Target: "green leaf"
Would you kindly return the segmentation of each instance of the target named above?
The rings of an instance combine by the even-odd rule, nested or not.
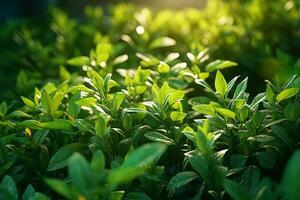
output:
[[[224,187],[227,193],[231,196],[233,200],[251,200],[251,198],[250,196],[244,187],[240,184],[227,179],[226,181],[225,179]]]
[[[286,89],[280,92],[276,97],[277,102],[280,102],[286,99],[288,99],[296,95],[297,93],[298,95],[299,89],[300,88],[289,88],[287,89]]]
[[[274,125],[270,128],[272,128],[272,132],[282,141],[286,144],[286,145],[291,146],[292,142],[292,140],[285,129],[283,127],[276,125]]]
[[[266,97],[265,93],[260,93],[254,97],[252,102],[251,105],[250,104],[252,110],[254,110],[258,108],[259,104],[259,103],[263,102],[266,98]]]
[[[300,103],[296,102],[294,103],[289,103],[284,109],[284,116],[285,116],[287,120],[292,121],[296,121],[300,116],[300,111],[299,113],[300,107]]]
[[[245,91],[246,91],[248,80],[248,78],[245,78],[242,82],[238,84],[234,93],[233,99],[235,100],[243,97]]]
[[[298,149],[292,156],[288,162],[286,166],[283,174],[283,178],[281,183],[281,187],[283,194],[284,199],[287,200],[298,200],[300,196],[299,184],[300,176],[300,152]]]
[[[32,198],[33,198],[35,194],[35,190],[32,185],[29,184],[26,189],[22,196],[22,200],[32,200]]]
[[[80,110],[80,106],[77,104],[76,103],[80,98],[81,97],[80,92],[77,92],[76,94],[71,97],[69,101],[67,110],[70,115],[75,118],[77,118],[78,113],[79,115]]]
[[[252,138],[248,138],[248,140],[252,140],[263,143],[270,142],[271,142],[275,139],[274,137],[269,135],[262,134],[260,135],[256,135],[256,136]]]
[[[165,81],[162,86],[160,90],[161,94],[162,102],[164,103],[168,96],[169,98],[170,94],[173,90],[173,89],[169,87],[168,82]]]
[[[221,60],[216,60],[210,63],[206,66],[206,70],[207,72],[211,72],[217,70],[226,69],[224,68],[232,67],[237,65],[237,63],[231,61]]]
[[[31,100],[25,97],[21,96],[21,98],[24,104],[30,108],[33,109],[35,109],[35,105],[36,106],[34,102]]]
[[[62,80],[69,80],[71,77],[71,75],[64,66],[60,66],[59,69],[59,75]]]
[[[137,95],[143,94],[147,89],[147,86],[136,86],[135,89]]]
[[[216,111],[223,116],[228,118],[235,119],[235,113],[229,110],[230,109],[220,108],[216,108]]]
[[[75,187],[83,194],[88,194],[88,189],[96,186],[96,178],[92,172],[92,170],[89,164],[85,158],[81,155],[79,153],[75,153],[69,158],[68,163],[68,171],[72,182]]]
[[[16,185],[14,181],[11,176],[6,175],[2,180],[2,181],[0,185],[0,189],[5,191],[5,194],[0,194],[0,198],[6,199],[13,200],[18,200],[18,193]],[[4,196],[1,195],[5,195],[5,197],[6,198],[3,198]]]
[[[176,189],[183,186],[187,184],[195,179],[197,179],[199,177],[195,172],[189,171],[183,171],[185,172],[181,172],[172,177],[168,185],[168,189],[172,191],[176,191]]]
[[[134,150],[133,152],[128,155],[122,166],[143,166],[150,165],[154,162],[159,159],[166,149],[166,145],[162,144],[154,143],[150,143],[141,146]]]
[[[50,199],[52,198],[48,197],[42,193],[38,192],[36,192],[32,198],[29,200],[52,200]]]
[[[96,121],[95,125],[95,129],[96,135],[100,136],[104,136],[106,135],[108,130],[107,123],[107,118],[102,114],[101,113]]]
[[[111,200],[122,200],[123,195],[124,197],[125,192],[123,191],[115,191],[111,192]]]
[[[170,105],[174,104],[174,103],[179,101],[180,100],[184,97],[184,92],[180,90],[175,90],[170,94],[169,95],[169,103]]]
[[[147,196],[144,192],[132,192],[128,193],[125,197],[124,200],[151,200],[151,198]]]
[[[268,83],[266,91],[266,98],[269,103],[274,103],[275,95],[275,94],[272,89],[270,85]]]
[[[109,82],[111,79],[112,74],[110,73],[109,73],[104,77],[103,82],[103,86],[104,94],[107,94],[109,91]]]
[[[50,109],[51,114],[54,115],[56,111],[57,111],[59,106],[60,106],[62,99],[63,101],[64,95],[62,92],[57,92],[54,96],[52,100],[52,103]]]
[[[150,43],[149,47],[150,49],[154,49],[162,47],[166,47],[173,46],[177,43],[176,42],[174,39],[167,37],[160,37],[155,39]]]
[[[272,169],[276,162],[276,156],[273,152],[269,151],[261,151],[263,152],[258,152],[256,155],[259,165],[263,168],[268,169]]]
[[[131,128],[132,124],[132,117],[129,113],[125,113],[123,119],[122,124],[123,122],[123,127],[127,130],[129,130]]]
[[[218,70],[216,75],[215,82],[215,87],[216,91],[220,93],[220,94],[224,96],[227,91],[227,83],[221,72]]]
[[[45,178],[44,181],[48,186],[56,192],[61,195],[67,199],[73,199],[71,198],[75,195],[71,192],[73,192],[66,183],[60,180],[49,178]]]
[[[76,104],[82,107],[83,106],[88,107],[92,107],[96,105],[96,103],[97,99],[93,97],[88,97],[80,99],[75,102]]]
[[[57,88],[54,83],[50,82],[48,82],[43,88],[42,90],[47,91],[45,92],[49,94],[49,95],[56,91],[57,89]]]
[[[97,150],[99,151],[94,152],[91,162],[91,168],[98,173],[100,173],[104,171],[105,167],[105,158],[103,152],[101,150]]]
[[[160,89],[157,85],[158,84],[154,83],[151,89],[152,94],[153,96],[159,104],[162,104],[163,98],[162,100],[162,95]]]
[[[70,122],[70,121],[62,119],[57,119],[50,122],[44,122],[42,123],[38,121],[34,120],[26,120],[18,124],[21,126],[25,128],[28,127],[28,128],[37,129],[42,129],[40,128],[47,129],[56,129],[66,131],[70,131],[72,130],[72,126]]]
[[[37,88],[35,88],[34,97],[34,101],[36,105],[38,105],[41,98],[41,93],[39,89]]]
[[[147,133],[146,132],[145,137],[152,141],[157,142],[166,143],[164,144],[170,145],[175,144],[174,140],[173,140],[170,138],[160,133],[153,131],[151,131]]]
[[[56,119],[51,122],[39,123],[39,125],[37,125],[41,128],[48,129],[56,129],[60,130],[69,131],[73,130],[70,121],[62,119]]]
[[[21,72],[18,74],[17,79],[17,83],[16,85],[18,89],[22,91],[23,90],[27,87],[28,83],[28,78],[26,74],[22,69]]]
[[[125,97],[125,94],[117,93],[113,95],[113,107],[115,111],[118,111]]]
[[[52,104],[52,100],[51,97],[50,97],[48,92],[44,89],[43,89],[41,94],[41,98],[40,102],[42,107],[43,107],[45,111],[50,113]]]
[[[166,149],[166,145],[162,144],[154,143],[149,143],[139,147],[129,154],[124,162],[121,166],[121,167],[111,170],[108,176],[108,182],[112,184],[116,184],[125,183],[131,180],[144,173],[145,169],[158,160],[163,153]]]
[[[51,158],[48,165],[47,170],[48,172],[51,171],[57,170],[63,168],[67,166],[68,160],[74,152],[83,152],[88,149],[86,148],[89,147],[85,144],[79,143],[71,143],[60,148]]]
[[[145,169],[141,167],[135,166],[129,166],[125,167],[122,167],[115,169],[110,170],[109,174],[108,175],[108,183],[111,184],[121,184],[129,182],[135,178],[139,176],[145,172]]]
[[[195,82],[200,85],[202,86],[210,92],[210,93],[215,94],[213,90],[204,80],[200,79],[195,79]]]
[[[67,64],[74,66],[78,66],[81,67],[81,66],[90,64],[90,58],[85,56],[81,56],[73,58],[72,58],[68,60],[67,59]]]
[[[235,155],[231,155],[230,160],[230,167],[233,168],[239,168],[244,167],[244,164],[245,166],[247,160],[246,156],[245,156],[241,154],[233,154]]]
[[[76,92],[80,94],[80,92],[84,92],[88,93],[93,94],[94,91],[90,89],[84,85],[75,85],[77,86],[73,86],[68,89],[68,93],[69,92],[71,93]]]
[[[117,57],[112,61],[111,65],[113,66],[123,63],[128,60],[128,55],[126,54],[122,55],[121,55]]]
[[[240,77],[239,76],[235,76],[233,79],[228,82],[228,91],[232,91],[231,90],[235,84],[236,80]]]
[[[215,108],[214,110],[213,106],[209,105],[201,104],[200,105],[196,105],[192,107],[192,109],[202,114],[214,116],[215,112]]]
[[[96,49],[96,57],[97,63],[102,64],[102,62],[106,62],[108,59],[112,51],[112,46],[109,42],[105,41],[101,41],[101,42],[97,44]]]
[[[6,115],[8,108],[7,107],[7,103],[6,102],[2,102],[0,105],[0,117],[4,117]]]
[[[183,120],[186,116],[187,114],[183,112],[173,111],[172,113],[171,111],[170,117],[172,120],[173,121],[179,121]]]
[[[89,70],[87,73],[88,77],[92,80],[92,84],[94,87],[95,88],[99,91],[103,93],[104,91],[104,81],[102,77],[95,71],[93,70]]]
[[[188,162],[191,166],[199,175],[203,177],[204,180],[207,180],[209,175],[209,168],[208,164],[209,164],[205,158],[201,155],[194,155],[196,156],[189,157]]]
[[[170,66],[166,63],[162,61],[161,61],[159,65],[158,66],[158,72],[161,73],[168,73],[170,70]]]

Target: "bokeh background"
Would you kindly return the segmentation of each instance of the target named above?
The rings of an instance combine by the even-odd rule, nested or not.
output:
[[[300,72],[300,63],[299,59],[300,51],[300,0],[278,0],[274,1],[258,0],[155,0],[150,1],[142,0],[123,1],[115,0],[68,0],[64,1],[54,0],[11,0],[1,2],[0,13],[0,41],[1,47],[0,54],[0,87],[3,91],[8,88],[14,87],[17,75],[23,70],[30,73],[36,65],[50,65],[46,68],[57,70],[59,66],[70,57],[82,54],[88,54],[88,44],[77,44],[76,38],[81,34],[71,33],[78,29],[72,27],[64,33],[56,32],[51,25],[58,22],[62,15],[66,15],[65,23],[75,20],[79,28],[89,24],[89,20],[98,21],[95,16],[86,17],[85,7],[89,4],[93,7],[100,6],[102,17],[98,19],[102,24],[92,24],[99,27],[99,31],[106,35],[115,30],[116,34],[111,34],[114,39],[120,37],[122,33],[131,34],[136,29],[131,27],[140,23],[135,17],[136,13],[141,13],[143,8],[149,8],[146,15],[148,26],[161,26],[161,30],[149,27],[150,36],[164,35],[174,38],[181,47],[180,51],[185,54],[190,51],[198,45],[200,49],[209,48],[211,59],[222,59],[231,60],[238,63],[238,67],[224,72],[229,78],[239,74],[244,77],[249,75],[250,89],[257,93],[264,90],[264,79],[271,79],[276,75],[277,82],[282,82],[292,74]],[[53,52],[59,52],[55,48],[58,44],[50,45],[46,51],[47,45],[55,42],[60,34],[64,37],[75,37],[69,42],[79,49],[72,48],[72,52],[60,52],[60,62],[52,63],[47,62]],[[121,20],[124,16],[124,22],[120,23],[118,28],[110,26],[117,20]],[[33,55],[37,61],[28,63],[28,58]],[[51,77],[54,73],[49,73],[40,69],[41,73]],[[65,14],[52,12],[54,8],[58,8]],[[30,46],[30,40],[36,42],[34,48]],[[21,35],[22,41],[17,39]],[[40,79],[39,74],[35,78]],[[119,6],[121,2],[123,6]]]
[[[47,8],[54,5],[59,6],[70,11],[77,12],[82,12],[85,5],[98,5],[105,6],[122,2],[125,3],[134,3],[135,5],[144,6],[150,7],[154,9],[170,8],[175,9],[180,9],[188,7],[201,8],[205,7],[206,3],[206,0],[162,0],[164,1],[158,0],[153,0],[149,1],[145,0],[89,0],[63,0],[65,1],[57,0],[11,0],[9,1],[5,1],[1,2],[0,13],[0,18],[1,22],[13,17],[39,17],[43,15],[43,13],[47,12]]]

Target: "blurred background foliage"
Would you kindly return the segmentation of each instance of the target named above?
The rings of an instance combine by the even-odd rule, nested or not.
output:
[[[128,68],[137,66],[139,62],[134,54],[138,52],[149,54],[159,58],[164,57],[167,52],[195,52],[208,48],[210,59],[224,59],[238,62],[238,67],[228,70],[226,76],[231,77],[237,74],[250,77],[250,89],[255,92],[263,91],[264,87],[263,80],[272,78],[275,73],[278,82],[283,82],[293,73],[300,73],[300,0],[278,0],[274,1],[258,0],[204,0],[194,1],[188,0],[166,1],[99,1],[95,0],[87,1],[30,0],[12,1],[2,2],[0,20],[1,20],[0,37],[1,48],[0,53],[0,88],[2,92],[2,97],[11,99],[12,96],[23,94],[18,88],[11,90],[17,84],[21,85],[26,83],[27,89],[23,89],[23,93],[32,91],[33,87],[48,79],[52,80],[58,77],[60,67],[67,64],[67,59],[81,55],[88,55],[91,48],[101,40],[106,40],[116,44],[113,48],[116,55],[125,53],[130,57],[126,62]],[[166,36],[174,39],[177,45],[164,51],[157,51],[149,49],[148,42],[159,36]],[[73,68],[69,68],[72,72],[77,71]]]

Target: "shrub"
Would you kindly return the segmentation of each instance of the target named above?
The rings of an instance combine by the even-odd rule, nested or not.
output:
[[[0,186],[0,199],[121,199],[233,199],[237,200],[258,199],[296,199],[300,195],[296,186],[299,179],[299,154],[298,150],[300,123],[299,78],[296,73],[287,78],[277,78],[264,84],[264,91],[258,94],[249,89],[248,78],[232,75],[238,63],[227,60],[217,52],[230,48],[221,42],[229,40],[219,34],[207,37],[208,44],[199,41],[197,34],[205,30],[221,32],[238,26],[243,36],[246,24],[231,24],[217,29],[213,22],[219,17],[197,21],[205,15],[197,10],[181,11],[160,11],[154,14],[149,10],[121,4],[112,8],[110,16],[105,16],[100,8],[85,8],[87,21],[82,23],[70,18],[59,9],[53,9],[51,27],[53,32],[37,33],[39,39],[34,39],[35,30],[22,29],[15,36],[15,40],[22,45],[23,51],[12,55],[22,59],[21,71],[15,78],[15,89],[8,88],[2,95],[6,99],[0,105],[0,175],[2,179]],[[255,6],[260,5],[277,10],[281,2],[267,4],[260,1],[245,4],[233,3],[227,5],[213,0],[204,12],[210,16],[214,6],[221,4],[221,14],[233,14],[228,9],[235,5],[237,10],[256,12]],[[238,45],[237,49],[232,46],[232,52],[245,51],[238,55],[247,56],[248,50],[242,47],[253,43],[241,44],[233,38],[233,43]],[[265,37],[262,41],[278,46],[259,27],[255,29]],[[294,3],[285,19],[294,16],[298,5]],[[274,37],[283,37],[281,31],[273,31]],[[46,27],[36,27],[37,32],[42,31]],[[171,24],[166,23],[171,18],[176,18]],[[270,59],[259,52],[263,59]],[[220,39],[220,44],[212,42]],[[212,27],[207,26],[211,19]],[[291,49],[290,56],[295,57]],[[214,59],[219,54],[221,59]],[[254,49],[262,47],[254,45]]]

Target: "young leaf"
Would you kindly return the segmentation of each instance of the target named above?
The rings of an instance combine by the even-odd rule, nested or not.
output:
[[[286,99],[288,99],[296,95],[297,93],[298,95],[299,89],[300,88],[287,88],[289,89],[285,89],[279,93],[276,97],[277,102],[280,102]]]
[[[113,95],[113,106],[114,110],[118,111],[125,97],[125,95],[120,93],[117,93]]]
[[[216,108],[216,111],[223,116],[228,118],[235,119],[235,113],[229,110],[230,109],[220,108]]]
[[[25,97],[21,96],[21,98],[24,104],[30,108],[30,109],[34,109],[36,105],[35,104],[33,101]]]
[[[199,104],[201,105],[196,105],[192,107],[193,109],[194,110],[202,114],[204,114],[214,116],[215,110],[211,105]]]
[[[96,135],[101,136],[102,136],[106,135],[108,130],[107,123],[107,118],[102,114],[100,114],[95,124],[95,129]]]
[[[149,48],[152,49],[163,47],[165,47],[172,46],[176,44],[176,41],[174,39],[167,37],[160,37],[155,39],[150,43]]]
[[[72,126],[70,122],[70,121],[62,119],[57,119],[50,122],[40,123],[39,124],[38,126],[41,128],[48,129],[55,129],[65,131],[70,131],[72,130]]]
[[[96,103],[97,99],[93,97],[85,97],[87,98],[82,98],[76,101],[75,103],[80,106],[90,107],[94,107],[92,106],[96,105]]]
[[[168,73],[170,70],[170,66],[166,63],[161,61],[159,65],[158,66],[158,72],[161,73]]]
[[[52,105],[52,101],[51,97],[50,97],[48,92],[47,92],[45,88],[44,90],[42,90],[41,98],[40,102],[42,107],[43,107],[45,111],[50,113],[51,109],[50,111]]]
[[[0,117],[4,117],[6,114],[8,109],[7,106],[6,102],[2,102],[0,105]]]
[[[220,93],[223,97],[227,91],[227,83],[221,72],[218,70],[216,75],[215,82],[215,87],[216,91]]]
[[[269,103],[274,103],[275,95],[275,94],[272,89],[270,85],[268,83],[266,91],[266,98]]]
[[[224,68],[232,67],[237,65],[237,63],[231,61],[221,60],[216,60],[210,63],[206,66],[206,70],[207,72],[211,72],[217,70],[226,69]]]
[[[173,111],[172,113],[171,111],[170,117],[172,120],[173,121],[179,121],[183,120],[186,116],[187,114],[183,112]]]
[[[67,64],[74,66],[78,66],[80,67],[84,65],[86,65],[90,63],[90,58],[85,56],[81,56],[73,58],[72,58],[67,61]]]

